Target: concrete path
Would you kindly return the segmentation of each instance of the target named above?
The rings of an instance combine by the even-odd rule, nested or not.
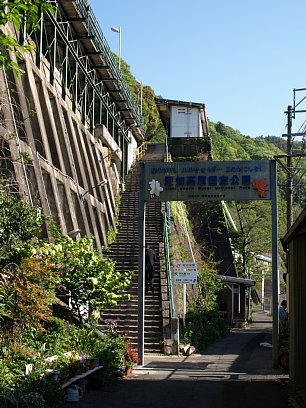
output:
[[[254,407],[284,408],[289,406],[287,391],[288,374],[284,371],[272,368],[272,347],[265,347],[272,343],[272,320],[263,312],[254,313],[254,323],[247,328],[241,329],[233,329],[230,335],[208,348],[203,356],[198,354],[187,357],[163,356],[145,356],[145,366],[136,368],[131,376],[124,378],[115,385],[105,387],[98,391],[88,391],[79,403],[67,403],[67,407],[72,405],[78,408],[121,408],[127,405],[137,408],[213,408]]]

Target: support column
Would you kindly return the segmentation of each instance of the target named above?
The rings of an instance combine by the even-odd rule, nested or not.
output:
[[[273,318],[272,329],[272,342],[273,364],[274,368],[278,368],[279,341],[279,327],[278,304],[279,276],[278,271],[278,220],[277,197],[277,172],[276,161],[270,161],[270,171],[271,193],[272,221],[272,275],[273,303],[272,314]]]
[[[145,175],[145,164],[140,162],[140,178],[139,201],[139,255],[138,286],[138,350],[139,364],[144,366],[144,317],[145,309],[144,311],[145,301],[144,303],[145,297],[145,213],[146,209],[145,196],[145,188],[146,184]]]

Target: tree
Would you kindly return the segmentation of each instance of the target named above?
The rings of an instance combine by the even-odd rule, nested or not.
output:
[[[56,283],[59,279],[57,270],[51,270],[51,266],[45,258],[34,256],[42,221],[42,218],[36,215],[36,209],[29,206],[16,195],[11,194],[9,190],[2,186],[0,193],[0,339],[6,342],[13,341],[17,342],[21,333],[28,329],[34,330],[42,328],[42,322],[50,318]]]
[[[22,53],[27,52],[33,49],[33,47],[22,40],[22,33],[31,31],[39,27],[39,21],[41,14],[52,10],[51,4],[45,0],[12,0],[14,1],[4,0],[0,7],[0,27],[6,26],[5,34],[0,34],[0,68],[13,71],[17,74],[25,72],[19,67],[17,63],[12,60],[10,53],[12,53],[20,60],[22,60]],[[17,39],[12,31],[13,26],[19,33],[19,38]]]
[[[108,306],[115,306],[118,300],[127,299],[129,295],[120,293],[124,289],[129,285],[131,277],[131,272],[120,273],[115,271],[115,262],[111,259],[101,255],[94,247],[93,238],[85,237],[76,242],[70,237],[61,235],[61,233],[55,231],[54,243],[45,242],[39,249],[37,253],[47,256],[53,264],[54,269],[59,270],[61,275],[61,286],[63,291],[70,296],[72,309],[77,313],[81,321],[83,320],[83,310],[89,311],[100,310]]]
[[[121,61],[121,70],[124,78],[133,96],[135,101],[137,101],[138,107],[142,104],[143,129],[146,140],[152,143],[163,143],[165,139],[165,130],[162,124],[155,102],[156,94],[150,86],[145,86],[135,79],[131,72],[130,67],[125,61]],[[116,55],[115,57],[117,60],[118,58]]]
[[[0,339],[6,342],[13,341],[18,342],[19,336],[26,330],[43,330],[43,322],[48,320],[52,314],[51,308],[54,301],[54,295],[56,284],[58,277],[55,270],[51,269],[51,265],[45,259],[38,257],[23,258],[18,264],[11,263],[2,268],[0,272]]]
[[[259,254],[267,254],[271,253],[271,211],[269,202],[255,201],[251,202],[237,202],[231,203],[231,210],[234,217],[236,219],[237,231],[236,231],[229,227],[229,231],[236,254],[236,268],[240,277],[246,278],[250,278],[252,273],[254,273],[256,268],[256,263],[255,256]]]
[[[253,201],[251,202],[234,202],[235,213],[233,217],[237,219],[237,231],[230,227],[229,232],[232,242],[234,248],[236,269],[239,277],[256,280],[259,276],[261,272],[261,265],[257,262],[256,255],[268,255],[271,251],[271,214],[270,203],[261,201]],[[251,320],[251,289],[249,286],[248,293],[248,320]],[[234,213],[232,206],[232,214]]]
[[[43,221],[42,217],[37,217],[37,208],[28,206],[27,204],[16,195],[11,194],[8,189],[0,185],[0,267],[4,267],[10,263],[19,264],[22,259],[29,257],[34,254],[34,247]]]
[[[222,289],[223,285],[221,281],[218,277],[217,263],[212,260],[212,255],[206,261],[198,262],[198,267],[199,271],[198,276],[198,291],[195,302],[200,312],[205,313],[210,312],[218,307],[217,303],[217,299],[218,295]]]

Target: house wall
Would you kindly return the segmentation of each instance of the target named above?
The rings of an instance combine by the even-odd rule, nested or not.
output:
[[[305,295],[306,291],[306,250],[305,252],[306,243],[305,226],[303,233],[293,237],[289,244],[289,260],[288,264],[289,278],[289,289],[288,293],[289,301],[289,323],[290,327],[289,356],[289,367],[290,381],[292,388],[302,394],[306,400],[306,384],[305,380],[306,352],[305,342],[306,336],[306,299]]]

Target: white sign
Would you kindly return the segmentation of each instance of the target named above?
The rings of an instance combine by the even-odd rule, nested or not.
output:
[[[196,284],[197,282],[197,271],[174,271],[174,283],[177,284]]]
[[[178,263],[175,263],[174,266],[174,271],[197,271],[197,267],[196,263],[192,262],[182,262]]]

